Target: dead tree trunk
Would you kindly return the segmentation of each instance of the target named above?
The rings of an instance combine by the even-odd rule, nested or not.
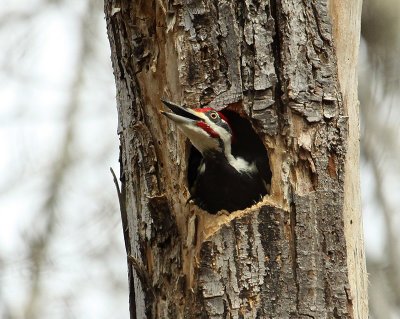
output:
[[[129,269],[131,318],[367,318],[366,276],[360,212],[358,164],[358,117],[356,69],[361,0],[336,1],[298,0],[186,0],[104,1],[116,83],[121,151],[121,208]],[[199,106],[211,102],[215,106],[227,105],[249,119],[267,147],[273,174],[271,195],[253,207],[225,216],[211,215],[186,202],[189,197],[187,186],[187,163],[190,149],[185,138],[159,114],[161,97],[190,106]]]

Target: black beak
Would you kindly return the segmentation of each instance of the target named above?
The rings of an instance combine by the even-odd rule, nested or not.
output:
[[[161,112],[161,113],[169,118],[174,121],[179,122],[179,119],[187,121],[203,121],[203,118],[199,117],[198,114],[202,114],[191,109],[180,106],[168,101],[161,99],[161,100],[173,113],[162,111]]]

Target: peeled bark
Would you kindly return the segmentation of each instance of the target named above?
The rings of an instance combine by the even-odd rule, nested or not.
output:
[[[116,83],[121,151],[121,185],[120,202],[128,260],[130,291],[130,311],[133,318],[367,318],[366,276],[359,201],[357,85],[355,75],[359,37],[360,1],[338,2],[288,0],[192,1],[116,1],[106,0],[105,9]],[[189,197],[186,174],[190,149],[188,141],[159,112],[162,97],[178,103],[196,107],[209,103],[216,108],[228,107],[248,118],[268,149],[273,174],[271,195],[252,207],[227,215],[211,215],[186,202]]]

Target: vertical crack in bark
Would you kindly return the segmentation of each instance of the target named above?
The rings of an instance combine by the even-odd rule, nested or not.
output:
[[[290,206],[290,227],[291,235],[290,246],[290,250],[292,262],[292,268],[293,276],[296,288],[296,307],[297,313],[299,310],[299,294],[300,290],[299,283],[297,276],[297,247],[296,228],[295,230],[296,224],[296,208],[293,202]]]
[[[226,60],[226,51],[224,55],[224,50],[223,46],[225,42],[225,46],[227,44],[226,43],[222,34],[222,32],[220,22],[220,6],[224,5],[224,3],[218,0],[214,0],[213,5],[215,9],[216,17],[216,24],[217,22],[216,28],[218,34],[216,37],[217,42],[216,44],[218,49],[217,52],[218,58],[220,62],[220,69],[221,73],[226,82],[226,86],[229,91],[231,84],[229,80],[229,67],[230,67]],[[225,67],[221,71],[221,65]]]
[[[328,308],[330,307],[331,299],[331,291],[329,285],[329,280],[326,274],[325,274],[323,278],[323,284],[324,302],[326,307]],[[327,239],[325,235],[325,234],[322,233],[322,237],[321,248],[322,251],[325,256],[328,255],[327,250]],[[323,227],[320,227],[320,229],[323,229]]]
[[[319,16],[318,11],[314,2],[315,1],[311,1],[310,5],[313,13],[314,19],[315,19],[318,33],[322,41],[324,41],[325,45],[329,47],[332,46],[332,42],[326,36],[322,30],[321,23],[321,19]],[[307,1],[305,0],[304,0],[304,4],[307,5]]]
[[[274,62],[275,70],[277,81],[275,86],[275,90],[274,94],[275,98],[275,103],[277,107],[276,109],[282,113],[284,112],[284,104],[282,101],[283,88],[282,87],[282,77],[281,70],[282,66],[281,57],[281,45],[282,41],[281,32],[279,25],[280,19],[281,19],[280,10],[278,6],[280,5],[280,0],[270,0],[271,12],[274,22],[275,31],[273,35],[273,41],[272,45],[274,57]]]
[[[241,30],[241,42],[240,67],[241,71],[242,87],[245,92],[245,94],[248,98],[250,117],[253,117],[253,113],[254,95],[255,97],[254,90],[255,75],[254,66],[254,57],[256,56],[255,47],[255,42],[254,29],[252,35],[252,40],[250,45],[246,40],[246,31],[245,33],[246,21],[250,19],[248,16],[249,14],[246,6],[244,1],[240,1],[238,5],[238,22]],[[253,60],[249,61],[249,57],[253,57]],[[244,68],[244,59],[246,59],[246,64]]]

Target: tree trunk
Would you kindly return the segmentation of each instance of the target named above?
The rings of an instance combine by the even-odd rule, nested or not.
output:
[[[356,71],[361,1],[243,0],[234,1],[188,0],[106,1],[105,9],[116,83],[119,120],[121,179],[120,201],[129,270],[131,318],[367,318],[366,276],[360,212],[358,162],[358,113]],[[271,195],[253,207],[227,215],[210,215],[188,202],[187,165],[190,150],[188,142],[159,112],[162,97],[178,103],[197,107],[208,103],[217,108],[227,106],[249,119],[262,139],[269,153],[272,173]]]

